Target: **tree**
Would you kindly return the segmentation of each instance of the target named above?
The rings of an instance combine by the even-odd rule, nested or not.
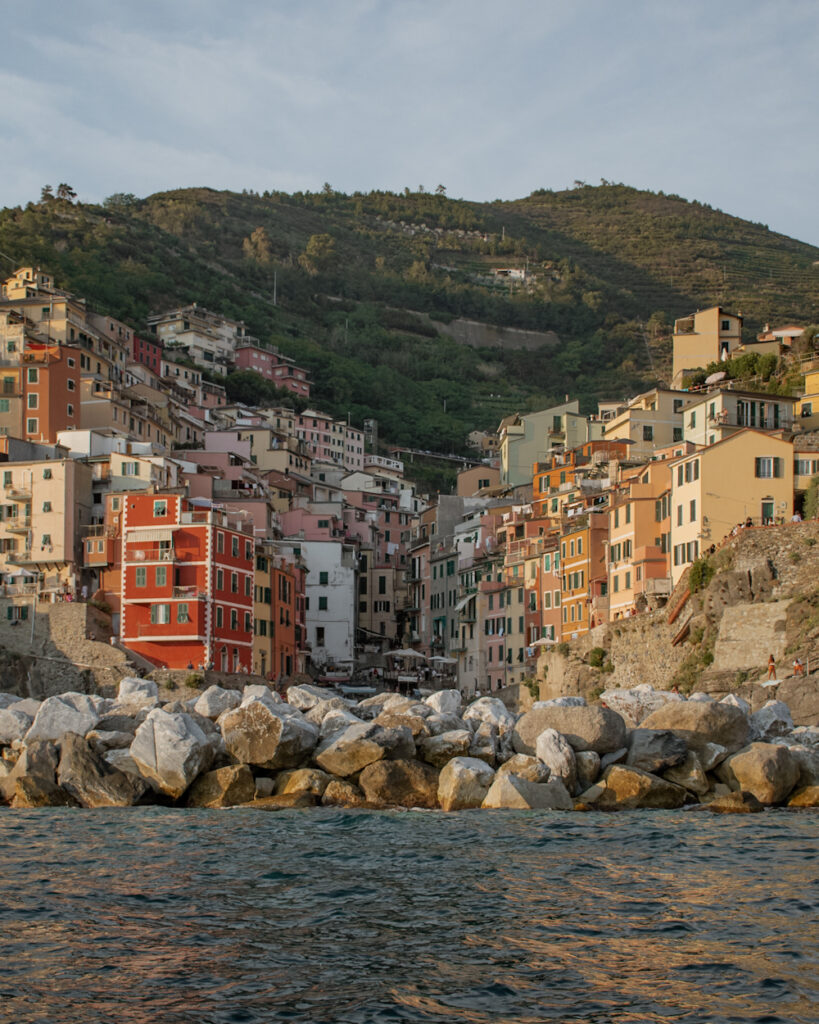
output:
[[[51,185],[47,184],[42,187],[40,201],[43,202],[47,202],[53,200],[54,196],[53,189]]]
[[[244,239],[242,245],[243,253],[245,257],[261,264],[267,264],[272,258],[272,249],[270,239],[264,227],[259,226],[253,231],[250,236]]]
[[[113,210],[120,210],[134,207],[139,203],[136,195],[129,193],[115,193],[104,200],[103,205],[106,209]]]
[[[436,185],[435,194],[443,196],[446,194],[446,187],[442,184]]]
[[[299,258],[299,265],[309,273],[314,275],[331,267],[335,261],[336,255],[334,239],[328,234],[317,234],[310,237],[304,251]]]
[[[64,200],[69,202],[73,202],[77,195],[74,189],[66,183],[60,183],[57,188],[56,193],[56,198],[60,200]]]

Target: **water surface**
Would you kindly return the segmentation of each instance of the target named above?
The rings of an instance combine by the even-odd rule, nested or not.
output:
[[[521,1024],[591,1022],[736,1022],[816,1024],[819,1019],[819,815],[780,812],[734,817],[682,812],[565,815],[530,812],[398,813],[341,811],[192,811],[148,809],[0,811],[0,1022],[109,1022],[272,1022]]]

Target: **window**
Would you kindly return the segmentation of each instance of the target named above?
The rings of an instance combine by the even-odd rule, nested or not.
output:
[[[329,577],[329,573],[326,571],[321,571],[319,574],[319,585],[328,585]]]
[[[159,566],[155,568],[155,585],[158,587],[164,587],[167,583],[167,566]]]
[[[691,411],[689,419],[689,428],[696,428],[696,411]]]
[[[690,506],[689,510],[690,516],[690,522],[696,522],[696,500],[692,499],[690,502]]]
[[[238,574],[232,571],[231,576],[231,592],[236,594],[239,593]]]
[[[230,629],[234,631],[238,629],[239,618],[238,617],[238,609],[230,609]]]
[[[223,625],[223,617],[224,619],[223,611],[223,607],[217,604],[216,611],[216,626],[221,628]]]
[[[319,611],[326,611],[328,606],[328,600],[326,596],[319,596],[318,602],[318,607]]]
[[[781,478],[784,474],[784,464],[783,459],[774,457],[757,457],[755,460],[755,477],[760,478]]]
[[[245,543],[245,559],[248,561],[252,560],[252,546],[250,541],[246,540]]]
[[[10,410],[10,403],[9,399],[0,399],[0,413],[8,413]]]
[[[386,594],[386,577],[382,575],[378,576],[378,594]]]
[[[52,471],[49,467],[43,470],[43,479],[48,480],[52,479]]]
[[[51,535],[47,534],[43,534],[41,540],[41,544],[43,547],[47,547],[51,546],[52,542]]]
[[[15,391],[15,378],[7,376],[3,380],[3,392],[6,394],[13,394]]]
[[[677,526],[683,526],[683,507],[681,504],[677,506]]]
[[[233,557],[239,557],[239,538],[234,534],[231,539],[231,552]]]
[[[67,390],[72,391],[76,390],[75,389],[75,383],[73,379],[69,378],[68,380],[67,378]]]
[[[317,646],[323,646],[325,642],[325,631],[324,627],[316,627],[316,642]]]
[[[631,506],[628,504],[625,508],[625,523],[630,525],[631,519]]]
[[[42,511],[45,513],[50,513],[52,510],[52,503],[47,501],[43,503]]]
[[[649,425],[644,425],[642,430],[643,436],[643,440],[649,442],[653,442],[653,426]]]
[[[150,612],[150,620],[152,624],[168,624],[171,620],[171,606],[168,604],[152,604]]]
[[[27,396],[27,408],[29,409],[36,410],[38,407],[38,399],[39,397],[37,393],[29,393]]]
[[[216,547],[217,553],[224,553],[224,534],[221,532],[217,532],[216,539]]]
[[[74,416],[74,407],[72,403],[68,403],[66,407],[66,414],[69,418]]]
[[[38,369],[29,367],[27,373],[27,377],[28,383],[33,384],[38,384]]]
[[[147,567],[137,567],[135,571],[135,587],[145,587],[147,584]]]
[[[224,574],[222,569],[217,569],[216,574],[216,589],[220,591],[224,589]]]
[[[245,576],[245,584],[244,588],[245,596],[251,596],[252,581],[250,576]]]
[[[721,331],[730,331],[730,321],[723,319],[721,322]]]
[[[177,606],[177,623],[186,623],[190,622],[189,609],[189,605],[186,603],[179,603]]]
[[[630,571],[625,573],[624,588],[627,590],[631,588],[631,575]]]
[[[683,438],[683,429],[680,427],[673,427],[673,442],[680,442]]]
[[[163,517],[167,515],[167,500],[162,499],[153,501],[153,515],[156,519],[158,517]]]
[[[251,623],[251,616],[250,612],[244,612],[244,630],[246,633],[250,633],[252,628]]]
[[[319,519],[317,522],[317,527],[320,529],[330,529],[330,521],[326,519]]]

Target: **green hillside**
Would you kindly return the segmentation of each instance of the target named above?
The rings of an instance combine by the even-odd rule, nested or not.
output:
[[[98,206],[52,200],[0,211],[0,249],[8,266],[34,262],[54,273],[59,285],[86,297],[90,305],[142,328],[149,312],[194,301],[247,323],[252,332],[307,367],[313,375],[315,404],[360,423],[365,416],[378,417],[382,438],[426,448],[460,450],[469,430],[494,426],[504,413],[538,408],[571,392],[591,412],[598,398],[623,398],[664,376],[669,366],[668,325],[674,317],[719,302],[745,314],[749,338],[763,322],[818,321],[819,250],[693,202],[613,185],[538,193],[517,201],[476,204],[426,192],[338,194],[328,186],[319,194],[234,193],[192,188],[141,198],[117,195]],[[462,344],[444,334],[458,318],[495,326],[556,333],[558,342],[531,350],[503,344]],[[228,383],[237,397],[253,398],[245,374]],[[493,274],[496,269],[526,273],[525,281]]]

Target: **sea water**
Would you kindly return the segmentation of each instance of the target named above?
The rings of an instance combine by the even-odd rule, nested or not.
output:
[[[523,812],[422,812],[202,810],[149,809],[0,811],[0,1021],[67,1024],[187,1022],[456,1022],[462,1024],[557,1022],[811,1022],[819,1021],[819,815],[781,811],[740,817],[687,812],[635,812],[612,815]]]

